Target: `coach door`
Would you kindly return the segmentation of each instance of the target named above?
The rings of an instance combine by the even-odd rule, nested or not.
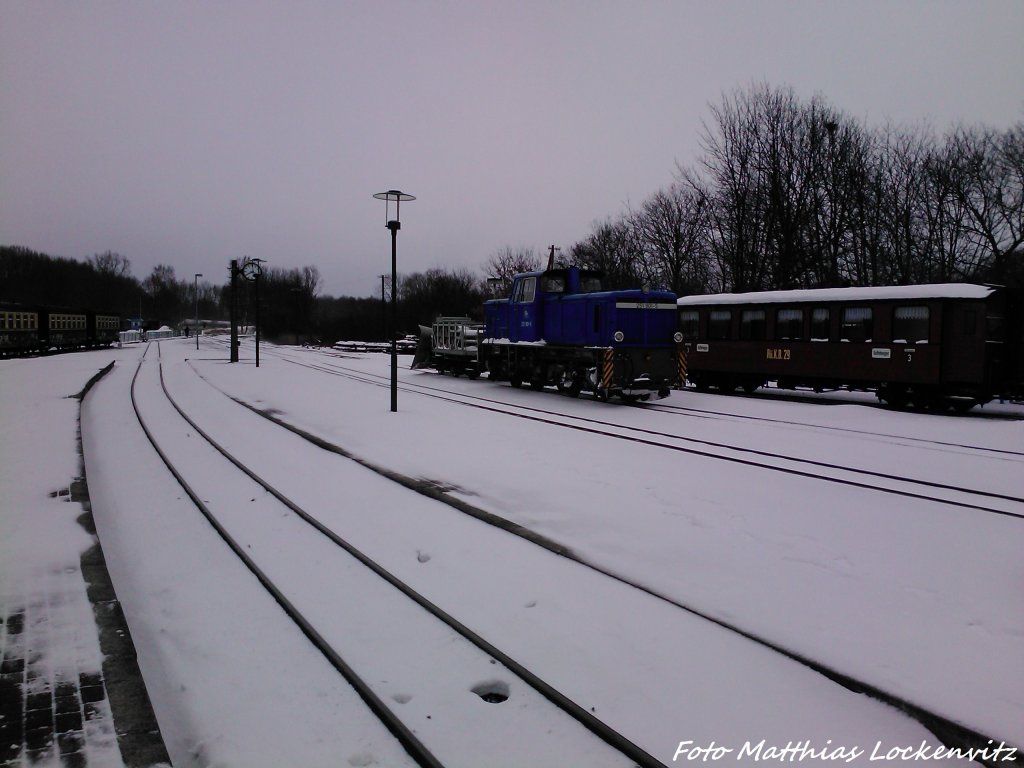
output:
[[[1002,333],[1000,319],[994,316],[990,318],[984,303],[968,302],[951,302],[946,305],[946,314],[943,332],[943,343],[942,380],[946,383],[962,383],[979,384],[989,379],[1002,354]]]

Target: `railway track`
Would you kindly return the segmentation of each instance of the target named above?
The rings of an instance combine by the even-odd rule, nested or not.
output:
[[[460,755],[458,747],[431,733],[422,720],[410,726],[373,683],[377,672],[366,673],[367,660],[351,662],[345,647],[353,626],[372,624],[374,616],[385,615],[416,638],[399,650],[445,670],[460,670],[481,703],[479,717],[472,717],[473,706],[459,711],[472,713],[459,727],[473,734],[473,744],[501,744],[511,733],[533,745],[539,763],[572,764],[581,759],[589,765],[661,766],[665,765],[581,706],[380,565],[264,479],[206,433],[175,401],[164,380],[161,361],[157,363],[161,392],[182,422],[206,442],[205,456],[188,459],[180,450],[168,449],[140,406],[137,392],[145,361],[144,354],[131,382],[132,405],[140,425],[156,452],[203,516],[300,629],[381,720],[419,766],[488,765],[486,754]],[[245,525],[225,512],[232,504],[222,502],[220,514],[208,498],[221,496],[208,484],[211,474],[224,477],[228,470],[207,468],[196,473],[196,461],[209,463],[213,451],[245,480],[234,494],[236,505],[246,509],[262,494],[259,516],[268,527],[262,536],[278,543],[297,542],[288,554],[271,556],[269,547],[260,544],[261,536],[248,530],[255,520],[250,510]],[[324,575],[307,585],[297,584],[282,562],[331,556],[331,567],[318,562],[318,571],[328,570],[364,603],[374,604],[368,616],[349,606],[334,606],[343,616],[325,616],[308,594],[324,583]],[[393,670],[411,662],[409,658],[389,658],[388,643],[374,644],[374,663]],[[446,681],[433,692],[417,691],[417,697],[440,708],[452,685]],[[515,701],[497,722],[483,710],[512,697]],[[583,728],[594,737],[581,754],[572,752],[580,743]],[[405,705],[407,695],[397,694],[393,700]],[[308,535],[292,533],[298,525]],[[207,479],[190,480],[189,472]],[[154,420],[166,425],[166,417]]]
[[[856,692],[863,693],[898,708],[923,724],[950,745],[966,748],[980,748],[992,741],[985,734],[967,727],[929,709],[821,662],[805,654],[794,651],[744,628],[735,622],[723,620],[613,571],[580,558],[569,547],[531,535],[528,529],[517,530],[518,526],[472,506],[441,491],[360,459],[344,449],[296,427],[265,410],[221,392],[258,415],[326,450],[356,460],[392,480],[397,480],[410,488],[518,535],[604,575],[663,601],[793,660]],[[510,405],[478,396],[457,395],[429,386],[404,384],[403,388],[434,398],[511,416],[672,450],[681,450],[678,446],[653,440],[650,431],[605,424],[597,420],[567,416],[536,408]],[[286,361],[318,371],[341,376],[376,387],[388,387],[387,378],[343,367],[298,361],[284,355]],[[1024,517],[1024,511],[994,509],[965,501],[890,489],[878,489],[864,483],[844,481],[871,490],[880,490],[946,504],[1016,517]],[[776,471],[787,471],[781,467],[760,464],[755,461],[713,454],[697,449],[682,449],[687,452]],[[833,482],[845,482],[836,478],[822,478],[808,471],[789,470],[790,474]],[[976,496],[1000,499],[1017,504],[1024,500],[1011,496],[982,492]],[[971,495],[972,490],[928,483],[918,483],[926,487],[936,486]],[[676,435],[652,433],[659,438],[681,439]],[[574,419],[576,423],[564,423],[561,419]],[[199,371],[192,366],[197,375],[206,380]],[[735,446],[717,446],[737,450]],[[757,456],[765,452],[749,451]]]
[[[871,492],[938,503],[970,511],[1024,519],[1024,496],[990,491],[884,472],[858,468],[739,445],[679,435],[664,431],[610,423],[601,419],[567,414],[534,406],[514,405],[498,400],[475,395],[457,394],[438,387],[405,383],[402,388],[425,396],[495,413],[647,446],[804,478],[816,481],[858,488]],[[377,386],[388,386],[386,378],[338,366],[300,361],[283,354],[282,359],[293,364]],[[1024,452],[1000,451],[997,457],[1013,461]],[[975,450],[982,449],[945,443],[947,447]]]
[[[839,433],[896,441],[900,443],[955,449],[962,449],[989,455],[1024,458],[1024,451],[995,448],[984,446],[873,431],[787,420],[683,406],[648,403],[644,407],[653,410],[680,416],[696,418],[712,418],[743,422],[755,422],[820,431]],[[884,406],[867,405],[889,410]],[[997,416],[989,418],[1003,418]],[[810,402],[803,400],[799,402]]]

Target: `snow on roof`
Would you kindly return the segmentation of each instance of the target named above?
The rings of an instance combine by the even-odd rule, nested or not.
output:
[[[939,298],[986,299],[997,289],[993,286],[959,283],[921,285],[816,289],[738,293],[734,294],[693,295],[680,298],[677,303],[682,306],[721,304],[768,303],[794,303],[836,301],[895,300],[907,299],[914,300]]]

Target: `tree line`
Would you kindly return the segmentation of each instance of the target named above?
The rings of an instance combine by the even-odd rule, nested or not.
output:
[[[99,253],[82,260],[52,256],[19,246],[0,246],[0,302],[116,312],[124,318],[141,318],[146,329],[167,325],[183,329],[199,322],[225,322],[230,318],[231,288],[227,269],[222,283],[177,277],[173,265],[159,264],[142,280],[133,276],[130,259],[114,252]],[[236,281],[236,304],[239,325],[252,328],[256,322],[257,300],[261,332],[268,338],[291,342],[319,340],[329,343],[340,339],[383,340],[390,331],[390,286],[382,304],[382,299],[320,296],[321,276],[316,266],[289,269],[265,267],[258,282],[241,278]],[[439,313],[481,316],[486,284],[466,268],[449,270],[438,268],[399,277],[397,334],[415,332],[418,324],[430,324]]]
[[[733,92],[712,108],[700,135],[702,154],[691,166],[677,165],[672,185],[654,193],[640,205],[594,225],[592,233],[571,248],[571,262],[604,270],[612,286],[646,284],[685,293],[970,281],[1020,282],[1024,230],[1024,122],[1002,131],[983,126],[956,126],[940,136],[927,126],[904,128],[888,125],[875,130],[817,97],[801,101],[791,88],[760,84]]]
[[[558,263],[600,269],[608,288],[662,287],[678,294],[938,282],[981,281],[1024,286],[1024,121],[1008,129],[956,126],[941,134],[926,126],[872,128],[817,96],[803,101],[789,88],[758,84],[724,95],[700,130],[701,155],[690,165],[676,165],[672,183],[634,207],[595,223],[587,237],[557,252]],[[398,323],[391,329],[389,285],[383,298],[322,297],[318,268],[266,269],[259,283],[262,332],[286,340],[372,340],[412,332],[441,315],[467,315],[479,319],[486,299],[508,295],[513,274],[539,269],[546,259],[529,247],[496,249],[482,266],[482,275],[465,268],[438,268],[400,276],[397,289]],[[197,314],[204,319],[226,320],[229,312],[229,282],[180,280],[171,265],[159,265],[142,281],[133,276],[129,259],[112,251],[78,260],[52,257],[16,246],[0,246],[0,300],[112,310],[156,324],[185,325]],[[242,324],[255,321],[255,284],[240,280],[238,303]]]

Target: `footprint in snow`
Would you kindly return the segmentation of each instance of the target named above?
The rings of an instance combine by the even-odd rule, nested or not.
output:
[[[419,563],[426,563],[431,559],[431,555],[420,550],[417,550],[417,559]]]

